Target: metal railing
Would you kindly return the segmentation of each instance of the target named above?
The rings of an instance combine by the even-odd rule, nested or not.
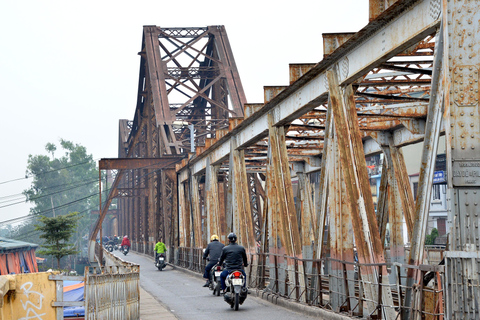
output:
[[[140,294],[139,287],[140,269],[139,265],[133,264],[125,261],[113,255],[107,251],[103,250],[103,256],[106,266],[104,267],[85,267],[85,291],[84,295],[85,305],[85,319],[91,320],[100,319],[139,319],[140,315]]]
[[[140,296],[139,289],[139,269],[135,267],[129,272],[119,273],[121,268],[103,267],[94,267],[92,268],[86,267],[85,272],[85,315],[87,320],[102,319],[139,319],[140,312],[139,307],[139,300]]]
[[[425,265],[415,266],[397,263],[369,264],[338,260],[330,258],[320,259],[300,259],[283,255],[266,253],[249,254],[249,265],[246,269],[248,276],[249,287],[261,290],[265,293],[274,295],[313,306],[331,310],[335,312],[360,317],[382,319],[386,318],[386,314],[395,315],[394,319],[443,319],[445,307],[443,291],[444,283],[444,265]],[[202,258],[202,249],[196,248],[178,248],[177,254],[176,265],[191,270],[202,273],[206,262]],[[414,272],[418,281],[409,287],[406,283],[406,276],[410,272]],[[381,298],[388,292],[391,296],[391,304],[386,305]]]

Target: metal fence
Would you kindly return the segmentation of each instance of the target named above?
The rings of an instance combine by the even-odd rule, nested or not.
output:
[[[269,294],[352,316],[381,319],[387,318],[387,314],[394,315],[394,319],[443,319],[445,307],[443,291],[444,283],[444,265],[425,265],[415,266],[397,263],[389,264],[363,264],[327,258],[323,259],[300,259],[283,255],[264,253],[249,255],[249,265],[246,269],[248,276],[249,287],[261,290],[265,294]],[[181,267],[202,273],[206,262],[202,258],[202,249],[192,248],[178,248],[176,264]],[[413,272],[418,280],[413,285],[407,285],[406,276],[409,272]],[[391,293],[391,304],[386,305],[382,299],[386,292]],[[375,271],[375,276],[365,276],[373,271]],[[368,288],[370,295],[365,294]]]
[[[85,315],[87,320],[102,319],[139,319],[139,297],[139,268],[132,268],[131,272],[126,272],[120,273],[120,268],[104,267],[92,268],[86,267],[85,272]]]
[[[85,291],[84,295],[85,305],[85,320],[107,319],[110,320],[139,319],[140,315],[140,293],[139,288],[140,266],[124,261],[105,250],[103,250],[103,257],[105,261],[106,267],[85,267]]]

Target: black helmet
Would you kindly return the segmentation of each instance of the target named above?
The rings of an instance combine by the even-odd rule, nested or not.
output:
[[[237,237],[235,233],[230,233],[228,236],[229,241],[231,242],[235,242],[237,241]]]

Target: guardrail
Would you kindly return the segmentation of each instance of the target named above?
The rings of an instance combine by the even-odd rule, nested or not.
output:
[[[443,291],[444,283],[444,265],[425,265],[415,266],[397,263],[371,264],[365,264],[328,258],[322,259],[300,259],[283,255],[265,253],[249,254],[249,265],[246,269],[248,276],[249,287],[261,290],[265,294],[269,294],[352,316],[383,319],[388,309],[396,315],[396,319],[408,319],[412,316],[418,316],[423,319],[443,319],[445,307]],[[178,248],[175,264],[181,267],[198,272],[202,274],[206,263],[202,258],[203,250],[198,248]],[[416,271],[418,281],[409,287],[406,283],[406,273]],[[384,305],[381,298],[386,290],[392,293],[393,305]],[[377,300],[368,299],[364,292],[367,286]],[[375,269],[376,273],[374,277],[362,277],[363,273],[370,272]],[[407,293],[411,293],[411,301],[406,301]]]
[[[139,319],[140,313],[139,302],[140,298],[139,287],[139,266],[133,264],[131,267],[119,266],[85,268],[85,317],[88,320],[105,319]]]

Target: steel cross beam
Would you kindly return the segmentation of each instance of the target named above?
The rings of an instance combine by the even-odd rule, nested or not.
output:
[[[274,116],[274,126],[284,125],[309,112],[326,101],[328,94],[325,72],[335,66],[346,66],[341,70],[346,70],[340,77],[342,86],[354,82],[375,66],[379,66],[390,58],[423,39],[434,32],[439,25],[440,21],[439,16],[431,15],[431,1],[409,0],[398,2],[376,20],[354,35],[338,49],[314,67],[302,77],[284,90],[269,102],[261,109],[247,118],[240,124],[197,157],[191,160],[189,165],[193,175],[205,170],[207,154],[213,153],[212,163],[221,162],[227,158],[230,151],[230,139],[235,138],[238,148],[245,148],[254,144],[267,136],[268,113]],[[410,138],[406,135],[400,135],[400,141],[394,140],[396,145],[401,145],[405,143],[401,137],[405,136],[405,140],[417,142],[420,137],[415,140]],[[187,178],[186,170],[180,170],[181,182]],[[405,128],[397,130],[402,132]]]
[[[186,157],[183,155],[173,155],[169,156],[164,156],[160,158],[116,158],[118,159],[110,158],[104,158],[99,161],[99,170],[131,169],[153,169],[174,168],[176,163],[177,163]]]

